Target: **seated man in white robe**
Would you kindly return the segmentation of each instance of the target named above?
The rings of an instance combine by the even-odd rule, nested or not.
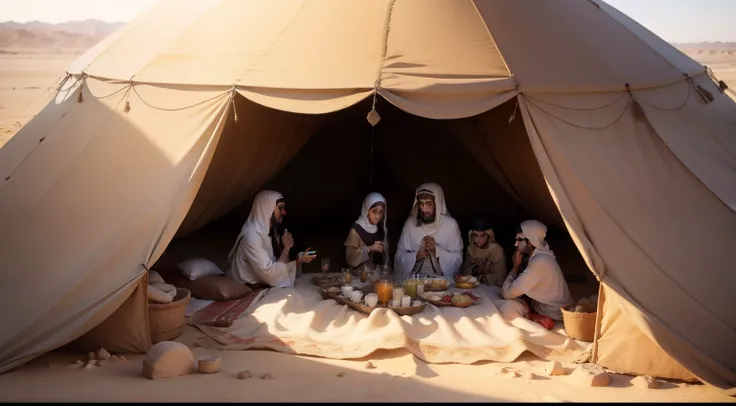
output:
[[[544,224],[536,220],[527,220],[521,224],[515,243],[517,250],[513,256],[513,267],[503,284],[502,288],[503,302],[499,308],[504,317],[511,319],[518,317],[532,318],[533,313],[548,317],[556,321],[562,321],[561,307],[571,304],[572,300],[569,289],[553,252],[545,241],[547,228]],[[528,265],[520,272],[523,255],[529,255]],[[531,310],[522,297],[527,296],[531,301]]]
[[[412,275],[440,276],[453,277],[459,273],[463,260],[463,241],[457,222],[449,214],[446,206],[442,188],[434,183],[426,183],[417,189],[411,214],[405,223],[398,243],[395,261],[395,268],[396,278],[402,280]]]
[[[250,214],[241,231],[229,255],[230,269],[226,272],[227,276],[241,283],[251,285],[260,285],[264,284],[274,287],[288,287],[293,286],[296,278],[300,273],[302,264],[311,262],[317,257],[300,251],[295,261],[290,261],[289,252],[294,245],[293,237],[286,230],[280,231],[280,226],[286,213],[285,203],[282,195],[274,191],[264,190],[255,197]]]

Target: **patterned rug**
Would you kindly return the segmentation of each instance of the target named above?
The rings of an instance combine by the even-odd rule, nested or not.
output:
[[[198,325],[216,327],[230,327],[256,300],[264,289],[258,289],[251,292],[239,299],[226,301],[219,301],[212,303],[206,307],[194,313],[188,322],[191,325]]]

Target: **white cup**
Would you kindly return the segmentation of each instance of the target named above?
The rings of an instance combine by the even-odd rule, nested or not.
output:
[[[423,282],[419,282],[421,283],[417,284],[416,290],[417,292],[417,296],[421,296],[424,292],[424,284]]]
[[[395,300],[391,300],[391,307],[400,307],[401,302],[399,301],[401,300],[397,300],[393,299]]]
[[[412,307],[417,307],[421,306],[421,301],[418,300],[414,300],[412,303]]]
[[[404,295],[404,289],[400,287],[395,287],[393,290],[392,296],[393,300],[397,301],[401,301],[401,300]]]
[[[354,302],[355,303],[359,303],[363,295],[364,294],[360,291],[354,290],[351,292],[350,293],[350,300]]]
[[[378,295],[375,293],[370,293],[365,296],[365,301],[366,305],[370,307],[374,307],[377,305],[378,301]]]
[[[342,296],[349,298],[351,293],[353,290],[353,286],[349,285],[346,285],[341,287]]]
[[[409,307],[411,304],[411,297],[407,295],[406,295],[401,298],[401,307]]]

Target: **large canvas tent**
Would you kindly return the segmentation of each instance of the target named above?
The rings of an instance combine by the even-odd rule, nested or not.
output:
[[[381,115],[394,108],[425,119],[452,120],[458,140],[508,194],[535,216],[564,224],[582,256],[603,287],[594,361],[618,371],[686,378],[691,376],[731,392],[736,384],[736,324],[732,268],[726,254],[736,238],[736,104],[723,94],[704,68],[601,0],[361,0],[163,0],[74,62],[53,101],[0,150],[0,265],[0,307],[6,309],[0,334],[0,371],[5,371],[76,339],[98,344],[117,329],[129,350],[145,351],[149,345],[145,289],[146,271],[161,255],[176,233],[189,233],[218,218],[257,191],[297,153],[327,117],[362,106]],[[374,131],[393,128],[390,115],[385,115]],[[406,151],[384,160],[398,163],[407,156]],[[531,153],[510,160],[526,144]]]

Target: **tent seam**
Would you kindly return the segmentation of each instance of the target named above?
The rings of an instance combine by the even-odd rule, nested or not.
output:
[[[511,70],[505,58],[494,37],[490,28],[484,19],[477,6],[475,0],[469,0],[476,12],[478,16],[495,47],[498,52],[499,56],[505,67],[510,77],[514,78],[514,82],[516,83],[515,76]],[[517,92],[519,85],[517,82]]]

